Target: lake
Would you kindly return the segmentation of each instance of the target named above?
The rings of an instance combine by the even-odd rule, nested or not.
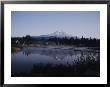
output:
[[[50,65],[53,66],[53,67],[59,65],[67,66],[69,65],[74,66],[78,64],[79,62],[79,65],[81,61],[86,61],[87,63],[89,59],[90,62],[90,60],[99,61],[100,54],[99,50],[88,47],[80,47],[64,46],[53,46],[55,47],[51,46],[47,46],[42,47],[26,47],[22,48],[22,50],[17,52],[13,52],[11,56],[11,70],[12,74],[23,72],[21,73],[30,73],[31,69],[32,71],[33,65],[41,64],[42,65],[52,64]]]

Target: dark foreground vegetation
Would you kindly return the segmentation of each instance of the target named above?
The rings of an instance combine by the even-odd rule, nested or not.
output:
[[[100,60],[98,55],[97,62],[94,58],[90,58],[88,55],[85,61],[84,57],[83,59],[82,57],[84,56],[81,57],[77,60],[73,63],[75,64],[69,64],[65,65],[59,64],[61,65],[44,64],[38,63],[40,64],[34,64],[32,69],[29,73],[25,72],[12,73],[12,77],[99,77],[100,75]]]

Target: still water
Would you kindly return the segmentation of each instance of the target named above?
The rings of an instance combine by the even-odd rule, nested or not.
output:
[[[12,73],[21,72],[29,72],[32,68],[34,64],[40,64],[38,63],[45,64],[52,64],[54,66],[60,64],[62,64],[66,66],[66,65],[71,64],[71,65],[76,63],[77,62],[81,60],[82,57],[85,60],[87,60],[88,56],[96,61],[98,60],[100,53],[99,55],[99,50],[95,50],[86,48],[84,47],[80,48],[68,47],[61,47],[63,48],[55,47],[39,47],[41,48],[33,47],[29,47],[27,48],[23,48],[22,51],[12,53],[11,58],[11,65],[12,63],[11,67]]]

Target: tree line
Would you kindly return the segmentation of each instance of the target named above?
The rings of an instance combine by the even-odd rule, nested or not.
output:
[[[60,38],[55,38],[57,37],[53,38],[50,38],[49,41],[51,41],[57,44],[58,45],[70,45],[83,46],[94,46],[92,47],[96,46],[100,46],[100,40],[95,38],[90,38],[92,37],[88,38],[84,38],[82,35],[82,38],[76,38],[78,37],[74,38],[75,37],[67,38],[68,37]]]
[[[26,37],[12,37],[11,40],[12,44],[29,44],[27,45],[32,44],[41,44],[45,43],[49,44],[53,44],[53,43],[57,45],[70,45],[83,46],[98,47],[100,47],[100,39],[93,38],[89,37],[91,38],[86,38],[82,36],[81,38],[75,37],[67,38],[69,37],[58,38],[60,37],[51,37],[47,39],[48,38],[44,39],[45,38],[41,39],[37,38],[37,39],[34,38],[29,35],[24,36]]]

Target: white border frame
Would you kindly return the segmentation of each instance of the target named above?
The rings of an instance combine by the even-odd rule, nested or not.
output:
[[[4,84],[107,84],[107,4],[4,4],[4,52]],[[100,11],[100,77],[11,77],[11,11]]]

